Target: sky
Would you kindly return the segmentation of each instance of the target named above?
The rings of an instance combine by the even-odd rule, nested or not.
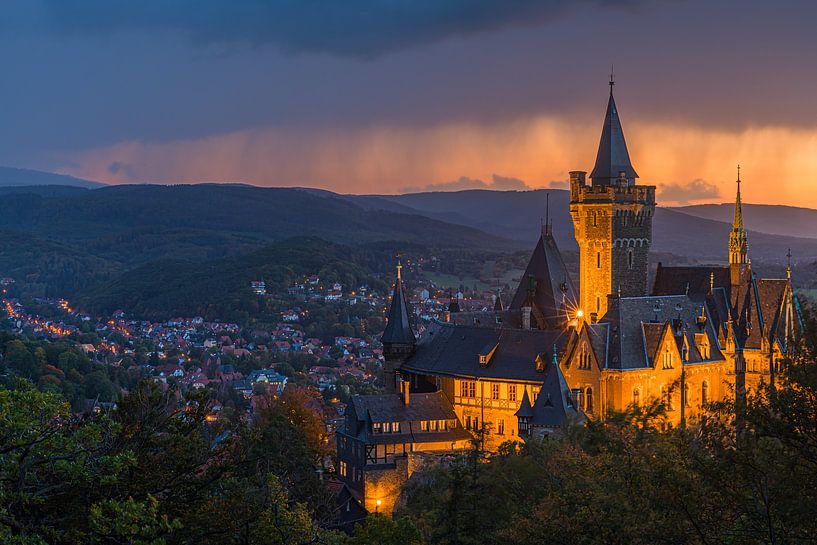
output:
[[[792,0],[329,0],[71,0],[2,0],[0,27],[0,163],[4,165],[53,171],[110,183],[188,183],[204,181],[242,182],[265,186],[311,186],[344,193],[386,193],[474,188],[517,189],[565,186],[570,170],[591,170],[606,105],[611,67],[615,75],[615,96],[639,183],[657,184],[659,205],[732,201],[738,162],[741,166],[745,202],[817,206],[817,3]]]

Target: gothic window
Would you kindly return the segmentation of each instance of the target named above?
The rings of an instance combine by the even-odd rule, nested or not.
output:
[[[590,369],[590,363],[591,357],[586,344],[583,344],[579,355],[579,363],[578,367],[581,369]]]
[[[596,212],[592,212],[592,216],[593,226],[597,226],[598,225],[597,218],[597,214]]]
[[[596,312],[599,312],[600,310],[600,297],[596,297]]]
[[[689,390],[688,386],[685,382],[682,386],[681,391],[682,398],[681,401],[684,407],[690,407],[689,396]]]
[[[632,394],[633,402],[632,400],[633,405],[638,406],[640,405],[641,399],[641,393],[639,388],[635,387]]]
[[[628,252],[628,268],[631,269],[633,268],[633,252],[634,251],[630,250]]]
[[[500,385],[495,383],[496,384],[492,384],[491,389],[491,398],[494,400],[499,400],[500,396]]]
[[[592,388],[588,387],[585,392],[585,411],[592,414],[593,408],[593,393]]]
[[[509,401],[516,401],[517,399],[517,392],[516,385],[509,385],[508,388],[508,397]]]
[[[597,268],[601,269],[601,252],[597,252]]]
[[[669,346],[667,346],[663,355],[663,369],[673,369],[673,361],[671,350]]]
[[[709,401],[709,386],[707,381],[703,381],[701,388],[701,403],[702,405],[706,405]]]

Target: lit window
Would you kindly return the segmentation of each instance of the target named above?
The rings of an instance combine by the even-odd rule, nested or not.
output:
[[[347,466],[346,462],[342,461],[340,461],[339,468],[339,472],[342,477],[346,477],[347,473]]]
[[[430,431],[437,431],[437,426],[438,422],[435,420],[433,420],[429,422],[430,426]]]
[[[373,433],[381,433],[382,429],[382,427],[381,423],[373,423]]]
[[[421,431],[428,431],[428,421],[421,421],[420,423],[421,427]]]

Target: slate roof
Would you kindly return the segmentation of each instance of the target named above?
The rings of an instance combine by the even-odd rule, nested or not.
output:
[[[574,406],[573,401],[570,395],[570,390],[558,364],[551,359],[545,370],[545,380],[532,408],[532,416],[530,420],[530,425],[553,428],[563,426],[566,418],[570,415],[577,417],[584,418],[584,414]]]
[[[653,355],[663,329],[668,323],[677,330],[685,330],[690,347],[690,357],[692,358],[694,343],[694,333],[699,332],[698,319],[703,303],[684,295],[674,296],[651,296],[613,299],[611,307],[602,322],[609,324],[609,344],[606,367],[616,369],[631,369],[644,368],[651,365],[650,359]],[[711,347],[710,360],[724,360],[723,356],[718,349],[717,335],[707,310],[707,320],[703,329],[706,334]]]
[[[398,276],[393,291],[387,324],[381,338],[381,343],[406,344],[414,344],[416,339],[409,320],[409,316],[408,305],[403,291],[401,278]]]
[[[400,394],[369,395],[356,395],[351,398],[357,417],[372,422],[398,422],[428,420],[439,420],[456,418],[450,403],[441,391],[429,393],[411,393],[409,405],[405,405]]]
[[[606,113],[595,164],[590,176],[594,185],[606,185],[614,183],[618,180],[620,172],[624,172],[630,186],[638,176],[631,163],[616,104],[613,96],[611,87]]]
[[[409,405],[405,405],[400,394],[368,395],[356,395],[352,397],[352,410],[348,412],[345,433],[353,435],[368,444],[391,444],[417,442],[450,442],[471,439],[470,433],[459,425],[456,415],[450,403],[442,391],[428,393],[410,393]],[[400,433],[373,433],[369,431],[369,425],[376,422],[401,422]],[[441,420],[454,421],[455,425],[444,431],[423,431],[419,423],[424,420]]]
[[[565,321],[565,307],[576,307],[578,299],[578,293],[573,284],[556,243],[549,229],[545,227],[536,245],[510,305],[508,309],[517,310],[531,304],[534,308],[534,316],[541,316],[545,322],[537,325],[542,329],[561,327]],[[532,300],[529,300],[531,277],[534,281]]]
[[[656,272],[653,286],[652,295],[688,295],[694,298],[701,298],[707,296],[710,290],[710,277],[714,272],[714,286],[727,289],[730,285],[730,272],[728,266],[679,266],[667,267],[659,263]]]
[[[426,375],[490,378],[536,382],[542,382],[542,373],[536,370],[536,359],[539,355],[547,361],[551,358],[554,344],[559,351],[568,339],[568,332],[560,330],[529,330],[497,329],[441,323],[435,323],[430,326],[418,343],[414,355],[405,362],[400,369]],[[490,344],[496,344],[497,348],[488,364],[484,366],[480,365],[478,357],[483,348]]]

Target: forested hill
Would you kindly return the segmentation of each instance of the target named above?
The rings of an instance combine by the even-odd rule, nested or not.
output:
[[[421,241],[441,248],[483,247],[487,249],[522,248],[519,244],[468,226],[454,225],[420,215],[367,209],[331,194],[319,195],[296,189],[264,188],[242,185],[202,184],[169,186],[147,185],[121,186],[82,191],[71,191],[64,195],[43,195],[41,191],[6,192],[0,200],[0,228],[23,231],[68,243],[78,243],[94,254],[132,264],[139,264],[161,257],[211,258],[224,253],[233,253],[236,246],[257,244],[299,236],[316,236],[333,242],[354,243],[387,240]]]
[[[82,308],[98,313],[109,313],[120,307],[139,317],[160,319],[176,316],[202,316],[206,318],[244,322],[261,311],[262,300],[249,289],[251,281],[264,279],[269,293],[278,294],[286,293],[287,287],[309,275],[318,275],[324,283],[339,282],[351,288],[365,284],[384,293],[390,287],[395,243],[372,243],[354,246],[341,245],[312,237],[306,237],[277,242],[246,254],[202,262],[163,260],[137,267],[93,288],[82,291],[75,300]]]
[[[17,281],[15,289],[32,295],[70,297],[117,280],[120,274],[143,266],[164,277],[179,269],[177,263],[215,262],[228,256],[240,256],[292,237],[312,236],[334,243],[354,245],[393,240],[392,253],[415,244],[443,252],[476,249],[487,251],[511,251],[524,248],[523,244],[485,233],[472,227],[452,224],[420,215],[363,207],[331,193],[318,194],[296,189],[264,188],[242,185],[203,184],[170,186],[147,185],[115,186],[92,189],[64,186],[0,187],[0,277],[9,276]]]

